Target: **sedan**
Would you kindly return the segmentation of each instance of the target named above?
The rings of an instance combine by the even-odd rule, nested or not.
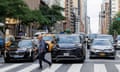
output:
[[[34,61],[38,56],[38,51],[36,47],[35,48],[35,44],[34,46],[32,40],[21,40],[21,41],[17,43],[15,42],[9,46],[10,47],[5,48],[4,54],[4,58],[5,62],[8,62],[18,60],[27,60]]]
[[[94,39],[90,49],[90,58],[99,57],[109,57],[114,59],[115,57],[115,49],[110,40],[106,39],[95,39],[95,41]]]
[[[63,60],[69,60],[67,61],[71,60],[69,61],[73,60],[81,62],[84,62],[85,58],[86,54],[85,56],[86,52],[85,54],[85,48],[84,48],[80,39],[80,36],[78,35],[59,35],[58,38],[57,44],[53,47],[52,54],[52,62],[57,62]]]

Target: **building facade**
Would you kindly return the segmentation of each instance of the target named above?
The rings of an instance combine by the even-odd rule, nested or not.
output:
[[[120,6],[119,2],[120,0],[111,0],[111,17],[114,18],[114,17],[117,13],[119,10],[119,4]]]
[[[108,34],[110,22],[110,9],[109,0],[104,0],[101,5],[101,11],[99,15],[100,20],[99,18],[100,21],[99,21],[101,28],[100,26],[101,30],[100,28],[102,34]]]
[[[86,26],[87,12],[87,0],[66,0],[65,3],[65,14],[66,18],[67,26],[68,27],[74,32],[85,32],[85,31],[87,27],[84,26]]]

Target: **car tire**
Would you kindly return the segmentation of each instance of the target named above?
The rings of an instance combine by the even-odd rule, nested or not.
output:
[[[83,58],[81,62],[84,63],[86,57],[84,55]]]
[[[112,57],[110,58],[114,60],[115,58],[116,57]]]
[[[55,62],[57,61],[52,59],[52,63],[57,63]]]
[[[95,57],[90,56],[89,59],[93,59]]]

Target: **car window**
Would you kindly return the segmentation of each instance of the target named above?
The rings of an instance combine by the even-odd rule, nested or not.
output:
[[[80,42],[80,40],[79,36],[62,36],[64,37],[59,37],[59,39],[58,43],[75,43]]]
[[[112,41],[113,43],[113,37],[111,36],[99,36],[96,38],[104,39],[108,39]]]
[[[110,41],[106,40],[94,40],[92,45],[96,45],[107,46],[111,46],[112,45]]]
[[[43,40],[48,41],[52,41],[53,39],[53,37],[51,36],[45,36],[44,35]]]
[[[32,48],[33,46],[33,44],[31,40],[23,40],[19,42],[18,45],[19,48]]]

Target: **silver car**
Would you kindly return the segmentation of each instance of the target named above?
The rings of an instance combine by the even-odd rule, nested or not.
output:
[[[109,39],[94,39],[90,49],[90,58],[99,57],[109,57],[113,59],[115,59],[115,49],[112,43]]]

